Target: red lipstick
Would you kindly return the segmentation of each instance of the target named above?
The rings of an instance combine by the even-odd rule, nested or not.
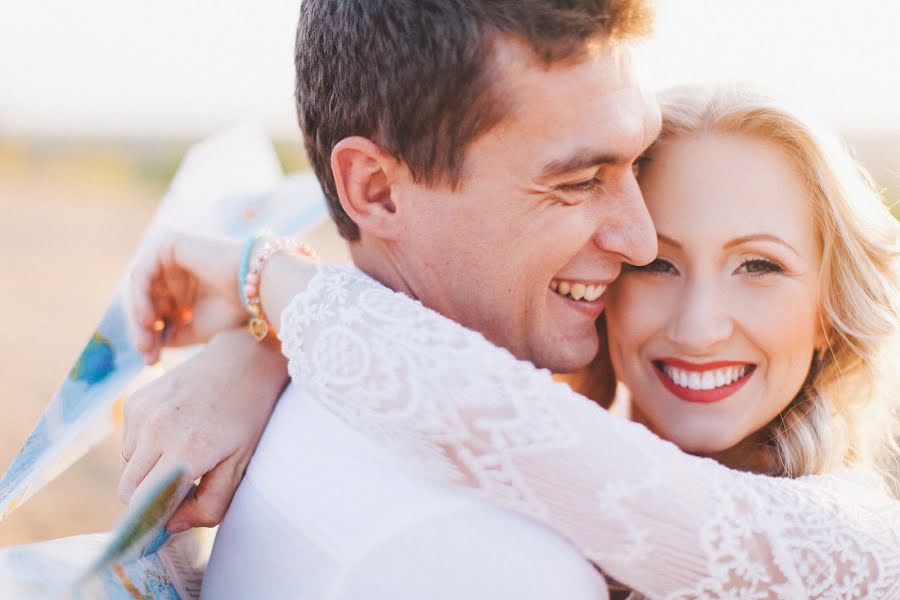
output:
[[[734,361],[721,361],[705,363],[691,363],[681,360],[672,358],[653,361],[654,370],[662,383],[672,394],[685,401],[697,403],[713,403],[724,399],[734,394],[745,385],[755,371],[756,367],[750,363]],[[664,364],[687,371],[700,372],[730,367],[750,367],[744,375],[729,384],[711,389],[693,389],[678,385],[663,370]]]

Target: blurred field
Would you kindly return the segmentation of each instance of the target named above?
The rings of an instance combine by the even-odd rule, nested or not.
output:
[[[69,142],[13,143],[0,141],[0,312],[5,322],[0,329],[0,411],[0,469],[5,470],[92,332],[188,144],[181,142],[147,143],[142,144]],[[0,525],[0,546],[110,529],[122,511],[115,493],[119,469],[119,443],[117,435],[98,448]],[[279,149],[285,163],[291,170],[303,165],[301,150]]]
[[[184,142],[94,142],[54,141],[13,143],[0,141],[0,314],[4,315],[0,335],[0,378],[3,392],[0,396],[0,469],[5,469],[38,418],[41,410],[74,361],[105,306],[188,143]],[[122,511],[115,494],[119,465],[118,436],[102,445],[0,525],[0,546],[109,529]],[[860,158],[868,165],[894,207],[895,216],[900,214],[900,137],[887,139],[851,138]],[[288,171],[304,166],[299,144],[283,144],[278,150]]]

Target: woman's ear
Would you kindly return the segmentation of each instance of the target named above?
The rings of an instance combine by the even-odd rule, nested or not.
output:
[[[398,204],[392,196],[392,184],[399,162],[371,140],[358,136],[352,136],[339,141],[331,152],[331,165],[340,202],[344,210],[362,231],[379,238],[388,239],[396,239],[400,231],[401,223]]]

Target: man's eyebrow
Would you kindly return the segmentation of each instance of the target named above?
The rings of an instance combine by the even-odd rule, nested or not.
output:
[[[794,247],[784,240],[776,235],[764,233],[756,233],[734,238],[727,242],[723,247],[725,249],[729,249],[744,243],[752,241],[757,241],[761,240],[766,241],[770,241],[781,245],[792,251],[795,255],[800,256],[799,252]]]
[[[540,173],[540,177],[549,177],[586,169],[591,167],[609,164],[622,164],[631,160],[619,155],[606,152],[602,152],[598,153],[590,150],[582,150],[565,159],[553,160],[547,163],[542,169]]]

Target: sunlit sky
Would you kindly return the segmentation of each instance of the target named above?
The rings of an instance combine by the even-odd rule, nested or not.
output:
[[[153,0],[149,3],[123,0],[0,0],[0,135],[201,136],[246,117],[259,118],[276,137],[296,136],[292,99],[293,78],[292,49],[299,0]],[[889,0],[658,0],[657,32],[645,49],[650,77],[657,87],[694,81],[737,80],[759,81],[808,105],[834,125],[846,131],[900,135],[900,2]]]

